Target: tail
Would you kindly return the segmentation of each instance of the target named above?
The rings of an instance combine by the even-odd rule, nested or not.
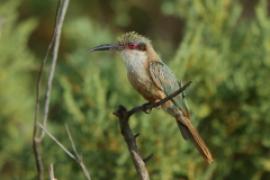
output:
[[[207,162],[209,164],[211,164],[213,161],[214,160],[210,151],[204,141],[201,137],[198,132],[193,126],[191,123],[190,119],[188,117],[184,116],[184,117],[180,119],[181,118],[176,118],[178,125],[179,128],[184,139],[191,139],[200,153]]]

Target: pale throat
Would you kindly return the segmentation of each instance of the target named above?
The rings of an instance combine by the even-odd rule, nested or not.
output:
[[[144,51],[132,50],[125,50],[121,52],[121,55],[123,59],[125,65],[128,72],[129,73],[131,73],[135,75],[140,75],[141,73],[145,74],[146,72],[146,68],[145,70],[147,63],[147,56],[145,52]]]

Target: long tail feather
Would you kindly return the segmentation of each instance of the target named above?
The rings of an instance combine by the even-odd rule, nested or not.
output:
[[[200,153],[207,162],[209,164],[211,164],[213,161],[214,160],[210,151],[204,141],[201,137],[198,132],[193,126],[191,123],[191,122],[186,116],[184,122],[183,119],[176,119],[180,130],[182,135],[184,138],[185,139],[191,139]]]

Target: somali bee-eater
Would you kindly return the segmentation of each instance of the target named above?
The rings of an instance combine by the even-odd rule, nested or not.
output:
[[[160,58],[154,49],[149,39],[146,38],[134,32],[128,32],[120,37],[117,43],[111,44],[103,44],[91,49],[91,51],[99,51],[114,50],[120,52],[126,68],[128,78],[133,87],[147,100],[153,103],[158,101],[178,90],[180,86],[174,74],[170,69]],[[192,141],[205,160],[210,164],[213,160],[211,153],[196,129],[194,127],[191,122],[189,112],[183,98],[185,97],[181,94],[163,104],[162,108],[175,118],[176,121],[183,137]]]

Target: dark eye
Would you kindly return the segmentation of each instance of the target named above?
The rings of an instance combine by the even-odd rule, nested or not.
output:
[[[137,49],[141,51],[145,51],[146,49],[146,45],[144,43],[140,43],[137,45]]]

